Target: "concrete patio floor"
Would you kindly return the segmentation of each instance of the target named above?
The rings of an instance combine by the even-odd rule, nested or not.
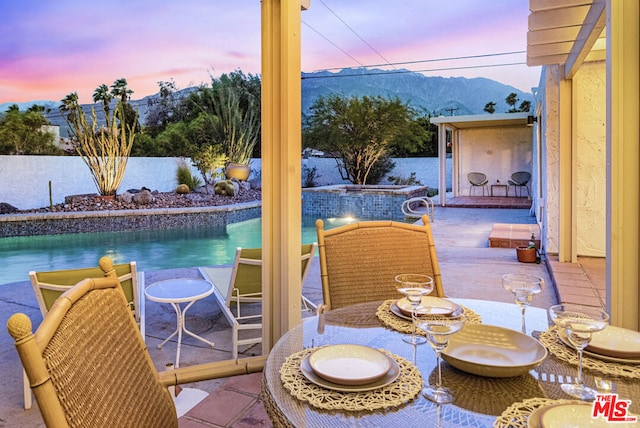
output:
[[[523,224],[535,222],[528,209],[492,209],[436,207],[433,231],[446,294],[451,297],[481,299],[505,302],[513,302],[513,296],[502,288],[501,276],[506,273],[527,273],[539,276],[545,280],[546,288],[541,294],[534,297],[533,306],[546,308],[560,300],[585,302],[585,296],[593,297],[593,303],[604,302],[604,259],[581,259],[581,263],[559,263],[552,258],[540,264],[517,263],[515,249],[503,248],[488,248],[488,237],[494,223]],[[210,395],[179,419],[180,427],[218,427],[271,426],[259,397],[261,373],[191,384],[186,386],[207,391]],[[187,326],[193,332],[216,343],[213,349],[190,337],[183,338],[180,365],[185,366],[211,361],[223,360],[231,358],[231,330],[212,295],[192,305],[187,317]],[[0,338],[0,365],[3,369],[5,382],[0,392],[0,427],[33,427],[44,426],[36,404],[29,411],[22,408],[22,371],[12,340],[4,328]],[[171,306],[146,301],[146,337],[151,356],[158,370],[164,370],[166,364],[175,360],[176,345],[175,338],[159,350],[156,346],[175,329],[175,314]],[[30,316],[36,325],[42,320],[29,281],[0,285],[0,321],[4,326],[11,313],[23,312]],[[161,271],[145,272],[145,285],[167,278],[197,278],[201,275],[197,267]],[[315,302],[322,301],[318,263],[315,259],[303,290],[304,294]],[[241,350],[241,357],[261,354],[260,345]]]

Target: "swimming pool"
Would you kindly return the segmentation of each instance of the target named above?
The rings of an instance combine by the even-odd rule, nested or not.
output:
[[[107,254],[117,263],[136,261],[140,271],[221,265],[232,263],[236,247],[261,247],[261,218],[226,225],[226,227],[208,227],[73,234],[0,238],[0,284],[4,284],[28,280],[28,271],[43,271],[96,266],[100,257]],[[302,231],[302,243],[316,242],[315,218],[303,218]],[[348,218],[325,219],[325,227],[330,228],[357,220]]]

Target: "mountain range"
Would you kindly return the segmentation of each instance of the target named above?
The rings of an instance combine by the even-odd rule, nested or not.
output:
[[[525,100],[533,102],[533,95],[488,78],[432,77],[406,70],[353,69],[349,68],[334,73],[326,71],[302,74],[302,112],[307,113],[317,97],[337,94],[349,97],[354,96],[381,96],[385,98],[399,98],[418,110],[437,115],[460,115],[485,114],[484,107],[489,102],[494,102],[497,113],[507,112],[510,107],[504,102],[509,93],[516,93],[520,103]],[[46,115],[53,125],[60,126],[61,136],[68,136],[67,125],[58,108],[62,102],[40,100],[31,102],[17,103],[8,102],[0,104],[0,113],[6,111],[10,105],[17,104],[22,112],[34,104],[43,105],[47,111]],[[156,94],[131,102],[138,111],[143,125],[146,116],[148,101],[160,95]],[[83,104],[83,110],[89,114],[94,104]],[[190,92],[196,88],[188,88],[181,91]],[[96,108],[97,114],[101,113],[101,108]]]

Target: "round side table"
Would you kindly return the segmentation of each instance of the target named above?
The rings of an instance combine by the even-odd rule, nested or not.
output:
[[[198,300],[202,299],[212,294],[214,289],[212,284],[208,281],[196,279],[169,279],[154,283],[145,289],[145,294],[148,299],[155,302],[171,304],[176,313],[177,319],[177,327],[175,331],[160,344],[158,345],[158,349],[162,348],[169,340],[177,334],[178,335],[177,348],[175,367],[179,367],[179,363],[182,335],[183,332],[207,344],[213,348],[215,344],[195,334],[187,329],[185,325],[185,319],[187,310]],[[181,303],[187,303],[184,308],[179,307]]]

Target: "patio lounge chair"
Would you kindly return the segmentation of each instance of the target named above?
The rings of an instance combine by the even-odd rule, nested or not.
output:
[[[238,248],[236,251],[233,268],[230,270],[222,268],[204,269],[204,273],[209,277],[214,285],[214,294],[218,300],[225,316],[232,327],[232,335],[233,343],[232,358],[237,359],[239,346],[256,344],[262,342],[262,315],[260,306],[262,299],[262,248]],[[301,250],[301,281],[304,283],[317,247],[316,243],[302,245]],[[302,295],[302,309],[312,311],[316,311],[316,306]],[[253,331],[258,333],[247,337],[239,338],[241,331]],[[242,309],[242,304],[253,303],[254,307]],[[235,311],[231,308],[235,304]]]
[[[136,261],[122,264],[114,265],[110,257],[104,256],[99,261],[99,267],[37,272],[30,271],[29,276],[43,319],[60,295],[77,283],[86,278],[99,278],[115,272],[121,284],[121,288],[128,302],[134,317],[140,328],[141,334],[144,341],[144,312],[139,302],[139,284],[143,284],[142,274],[137,272]],[[32,404],[32,397],[28,385],[28,381],[25,374],[24,381],[24,409],[30,409]]]
[[[316,220],[322,287],[325,311],[368,301],[382,300],[401,297],[395,286],[395,276],[401,273],[427,274],[434,279],[433,296],[445,297],[429,218],[426,214],[421,219],[423,224],[412,224],[390,221],[368,221],[349,224],[324,231],[324,221]]]
[[[116,277],[109,276],[105,278],[85,279],[62,294],[56,301],[34,334],[31,321],[27,315],[20,313],[12,315],[7,324],[7,329],[15,341],[15,345],[35,396],[45,424],[50,427],[84,426],[88,427],[123,426],[178,427],[176,408],[168,388],[176,385],[260,371],[266,359],[262,356],[244,359],[239,362],[222,361],[175,369],[157,373]]]
[[[470,172],[468,175],[468,179],[470,184],[469,193],[470,197],[472,190],[476,187],[482,187],[483,197],[486,189],[488,196],[489,192],[487,185],[488,181],[486,174],[479,172]]]
[[[512,174],[510,180],[508,180],[507,196],[511,187],[514,187],[514,196],[516,195],[520,197],[522,194],[520,189],[525,188],[529,197],[530,197],[530,192],[528,186],[528,184],[531,178],[531,174],[526,171],[520,171]]]

